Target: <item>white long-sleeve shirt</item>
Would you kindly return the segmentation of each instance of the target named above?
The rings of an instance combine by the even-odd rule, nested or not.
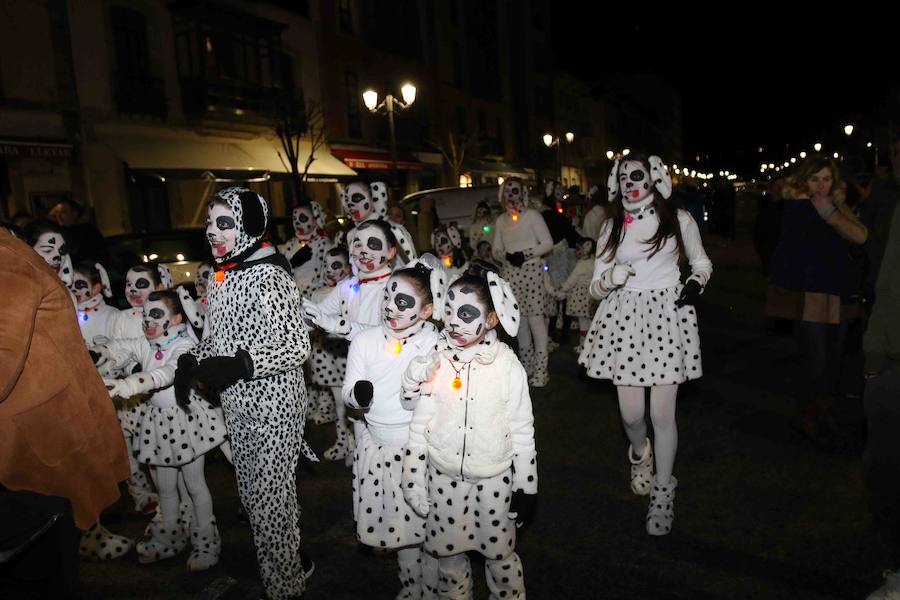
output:
[[[409,337],[406,343],[400,346],[400,353],[395,352],[397,341],[390,337],[390,331],[382,326],[372,328],[359,333],[353,340],[350,346],[342,395],[345,403],[352,407],[358,407],[353,392],[355,384],[361,380],[372,381],[374,393],[366,419],[370,433],[379,445],[402,446],[407,445],[413,406],[405,407],[401,401],[401,378],[413,357],[426,355],[434,350],[439,334],[433,325],[425,323],[421,331]]]
[[[346,339],[353,340],[355,336],[363,330],[381,325],[381,306],[383,299],[383,291],[391,273],[390,267],[381,271],[363,276],[356,276],[344,280],[332,289],[318,305],[326,315],[341,316],[349,321],[350,331]]]
[[[495,258],[499,261],[506,261],[506,253],[524,252],[527,260],[538,259],[549,252],[553,247],[553,241],[545,221],[540,213],[533,209],[526,209],[519,217],[517,221],[513,221],[509,214],[505,213],[497,217],[492,251]]]
[[[108,346],[112,360],[118,368],[137,360],[143,369],[139,372],[129,375],[125,378],[133,384],[133,390],[137,393],[152,393],[149,401],[154,406],[162,408],[175,406],[176,402],[173,384],[178,358],[193,347],[196,343],[185,335],[179,335],[168,342],[152,343],[144,337],[129,339],[119,339],[111,341]]]
[[[633,290],[652,290],[669,288],[678,284],[680,280],[677,243],[674,236],[667,239],[658,252],[651,257],[652,248],[647,242],[655,234],[659,224],[658,213],[651,209],[644,212],[641,219],[634,217],[633,221],[624,228],[624,237],[612,259],[602,252],[611,232],[612,222],[608,220],[604,224],[597,245],[597,256],[594,262],[592,282],[599,280],[603,273],[617,264],[630,264],[637,272],[628,279],[622,288]],[[691,267],[692,273],[689,278],[697,281],[702,287],[706,285],[712,272],[712,264],[705,252],[696,223],[687,211],[678,209],[678,218],[686,257]]]

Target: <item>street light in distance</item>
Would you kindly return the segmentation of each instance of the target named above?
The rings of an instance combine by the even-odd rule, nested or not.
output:
[[[396,192],[398,186],[397,175],[397,160],[394,118],[394,109],[395,105],[400,109],[407,109],[415,102],[417,89],[412,83],[408,82],[401,87],[402,100],[396,98],[390,94],[386,95],[381,103],[378,102],[378,94],[375,90],[369,89],[362,94],[365,106],[371,113],[378,113],[383,108],[388,117],[392,163],[391,173],[392,177],[392,188]]]

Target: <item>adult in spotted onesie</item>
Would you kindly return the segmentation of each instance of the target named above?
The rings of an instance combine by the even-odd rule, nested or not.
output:
[[[402,486],[405,499],[416,512],[426,518],[424,548],[423,591],[444,598],[472,598],[473,585],[467,551],[480,552],[485,558],[485,572],[492,599],[525,597],[524,569],[515,549],[517,527],[531,521],[535,510],[538,482],[532,408],[525,370],[511,349],[497,338],[495,328],[499,322],[509,335],[515,335],[521,319],[511,287],[491,270],[484,277],[468,273],[452,284],[447,294],[443,331],[435,353],[412,360],[402,380],[405,397],[417,400],[403,466]]]
[[[518,301],[522,322],[517,335],[521,362],[529,376],[529,384],[535,387],[544,387],[549,379],[548,322],[545,318],[546,296],[543,273],[544,263],[543,256],[553,249],[552,237],[540,212],[528,206],[528,191],[521,179],[510,177],[499,188],[500,201],[506,212],[497,217],[494,229],[493,256],[501,265],[501,274],[504,280],[508,281]]]
[[[179,358],[175,381],[176,398],[187,405],[193,384],[203,384],[208,395],[220,398],[231,443],[241,501],[249,516],[262,580],[268,597],[277,600],[303,594],[306,576],[313,567],[301,563],[298,501],[295,474],[300,453],[315,459],[302,437],[305,393],[302,365],[309,353],[309,340],[302,321],[299,295],[288,261],[262,240],[266,228],[268,212],[267,201],[247,188],[233,187],[220,190],[208,204],[207,234],[217,269],[207,294],[207,318],[203,341]]]
[[[677,446],[675,415],[678,384],[702,376],[698,326],[695,305],[712,272],[712,264],[704,252],[697,225],[689,213],[668,202],[671,192],[671,178],[667,167],[658,156],[631,155],[615,162],[608,181],[610,218],[604,222],[598,243],[589,293],[600,302],[578,359],[590,377],[610,380],[616,386],[622,420],[630,444],[627,455],[631,464],[631,490],[638,495],[650,495],[650,504],[645,522],[648,535],[669,534],[674,518],[674,502],[677,480],[672,474]],[[648,439],[645,418],[645,390],[649,388],[654,441]],[[684,258],[692,272],[682,286],[679,264]]]

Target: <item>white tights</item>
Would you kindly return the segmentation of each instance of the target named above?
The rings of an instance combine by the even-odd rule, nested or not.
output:
[[[525,350],[532,349],[538,353],[547,351],[549,338],[547,320],[541,315],[529,315],[520,326],[518,331],[517,338],[520,350]]]
[[[678,384],[650,386],[650,413],[654,435],[654,451],[656,467],[656,481],[663,485],[668,485],[671,479],[677,447],[678,435],[675,419]],[[636,456],[642,454],[647,434],[645,415],[645,387],[616,386],[621,416],[626,434]]]
[[[330,388],[335,404],[335,411],[337,419],[338,427],[342,424],[346,423],[346,406],[344,403],[342,396],[342,388],[339,386],[332,386]]]
[[[592,317],[578,317],[578,322],[580,335],[581,339],[585,337],[590,327],[592,321]]]
[[[193,504],[194,516],[193,526],[202,527],[213,519],[213,506],[211,496],[205,479],[204,466],[204,456],[200,456],[192,462],[178,467],[170,467],[158,466],[151,471],[158,490],[159,498],[159,509],[161,513],[163,522],[168,527],[174,526],[179,514],[179,472],[182,476],[188,497],[183,500]]]

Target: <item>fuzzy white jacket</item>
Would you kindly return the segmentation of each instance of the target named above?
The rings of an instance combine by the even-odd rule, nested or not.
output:
[[[457,374],[445,352],[441,352],[441,362],[435,375],[423,388],[410,425],[408,448],[404,463],[404,486],[413,483],[427,489],[424,478],[426,461],[448,476],[475,481],[496,476],[513,466],[513,490],[521,490],[529,494],[537,494],[537,466],[534,433],[534,419],[525,370],[512,350],[493,336],[492,341],[470,362],[460,369],[461,389],[453,390],[452,383]],[[404,394],[409,393],[409,377],[404,377]]]

